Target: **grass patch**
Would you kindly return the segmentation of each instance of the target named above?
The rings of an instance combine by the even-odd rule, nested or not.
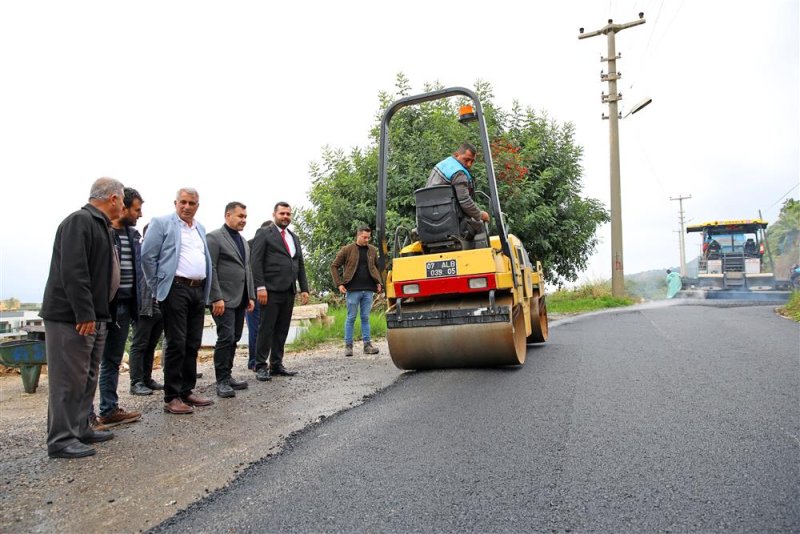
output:
[[[346,308],[340,307],[329,307],[327,314],[329,318],[329,324],[313,323],[304,331],[299,334],[294,341],[286,345],[286,349],[290,351],[309,350],[329,341],[338,340],[344,342],[344,329],[346,318]],[[370,315],[370,334],[372,339],[385,337],[386,333],[385,313],[372,311]],[[361,340],[361,330],[360,319],[357,318],[354,331],[354,340]]]
[[[800,291],[794,290],[791,294],[790,298],[786,305],[780,308],[779,309],[779,313],[784,316],[789,318],[794,321],[800,323]]]
[[[557,313],[571,314],[632,305],[636,302],[632,297],[612,297],[611,292],[610,282],[590,282],[571,290],[560,290],[547,294],[546,299],[548,312]]]

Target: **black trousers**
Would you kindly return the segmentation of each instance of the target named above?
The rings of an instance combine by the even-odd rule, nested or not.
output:
[[[205,311],[203,286],[191,287],[185,285],[173,284],[167,298],[159,303],[163,319],[166,345],[163,352],[164,392],[164,401],[168,403],[178,397],[185,398],[189,396],[196,384],[197,354],[202,341]]]
[[[162,317],[159,310],[154,310],[152,316],[140,315],[135,325],[133,337],[131,342],[129,358],[131,387],[138,382],[148,383],[152,378],[152,373],[155,349],[164,330]]]
[[[284,347],[289,332],[295,297],[294,291],[268,291],[268,303],[260,307],[260,321],[257,339],[256,369],[267,367],[267,361],[272,370],[282,366]]]
[[[243,299],[241,304],[236,308],[232,308],[226,307],[222,316],[213,316],[217,329],[217,339],[214,352],[214,359],[215,373],[217,382],[230,378],[233,365],[236,348],[239,341],[242,335],[245,316],[248,303],[248,299]]]
[[[478,234],[484,232],[484,226],[483,221],[467,217],[464,217],[460,222],[460,228],[463,239],[472,240]]]

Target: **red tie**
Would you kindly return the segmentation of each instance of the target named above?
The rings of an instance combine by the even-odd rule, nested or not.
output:
[[[292,256],[291,250],[286,240],[285,229],[282,229],[281,232],[284,244],[288,253],[289,253],[290,257]]]

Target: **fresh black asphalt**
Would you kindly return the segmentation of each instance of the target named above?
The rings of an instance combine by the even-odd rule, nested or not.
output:
[[[394,385],[358,407],[327,420],[290,439],[285,451],[250,468],[234,483],[157,527],[166,532],[653,532],[800,532],[800,325],[776,316],[772,306],[682,305],[607,313],[565,321],[552,328],[549,343],[529,346],[527,363],[520,368],[407,373]]]

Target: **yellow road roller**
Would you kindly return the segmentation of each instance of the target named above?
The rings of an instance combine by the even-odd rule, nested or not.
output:
[[[469,89],[455,87],[403,98],[392,103],[384,113],[381,124],[376,232],[379,240],[379,264],[386,277],[387,313],[387,336],[390,354],[395,365],[404,370],[522,365],[525,360],[527,343],[544,343],[549,335],[543,273],[540,261],[532,262],[522,242],[507,231],[500,207],[489,141],[481,104],[476,94]],[[461,230],[464,217],[452,186],[440,185],[418,189],[415,193],[417,227],[403,236],[400,229],[395,229],[392,253],[390,258],[386,227],[386,204],[390,122],[393,115],[404,107],[456,96],[465,96],[473,103],[461,112],[477,122],[486,172],[491,227],[484,224],[484,232],[465,239]]]

